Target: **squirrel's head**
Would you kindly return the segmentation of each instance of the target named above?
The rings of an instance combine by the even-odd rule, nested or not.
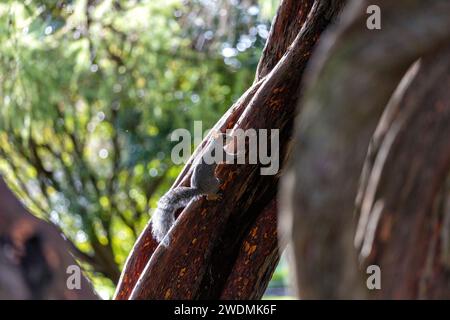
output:
[[[234,141],[233,137],[225,133],[223,133],[219,131],[213,131],[211,135],[212,144],[216,146],[218,145],[222,147],[224,152],[224,156],[227,154],[232,155],[236,155],[234,152]]]

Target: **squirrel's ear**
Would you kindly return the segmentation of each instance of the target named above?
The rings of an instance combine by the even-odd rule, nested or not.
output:
[[[212,139],[216,140],[222,137],[224,134],[217,130],[213,130],[211,133],[211,135]]]

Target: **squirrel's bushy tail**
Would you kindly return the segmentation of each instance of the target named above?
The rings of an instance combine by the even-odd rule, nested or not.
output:
[[[175,212],[180,208],[187,206],[190,201],[201,195],[200,191],[196,188],[184,187],[178,187],[173,189],[160,198],[157,208],[152,216],[152,233],[156,240],[166,246],[170,243],[170,238],[166,236],[173,224],[175,219]]]

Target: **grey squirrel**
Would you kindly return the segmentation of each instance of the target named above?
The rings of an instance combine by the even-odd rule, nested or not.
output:
[[[215,170],[219,162],[215,160],[215,152],[219,151],[223,152],[221,160],[227,154],[224,148],[223,138],[227,136],[221,133],[212,135],[211,143],[202,151],[202,155],[199,162],[195,163],[192,175],[190,181],[190,187],[186,187],[180,186],[170,190],[160,198],[156,209],[152,216],[152,233],[155,239],[163,245],[168,246],[170,242],[169,236],[167,235],[175,220],[175,212],[180,208],[187,206],[191,200],[196,200],[205,194],[208,200],[215,200],[221,197],[218,193],[221,181],[215,175]]]

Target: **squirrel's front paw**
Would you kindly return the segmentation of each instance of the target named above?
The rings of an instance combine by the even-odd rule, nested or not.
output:
[[[220,200],[222,197],[222,195],[220,194],[207,194],[206,198],[207,198],[208,201]]]

